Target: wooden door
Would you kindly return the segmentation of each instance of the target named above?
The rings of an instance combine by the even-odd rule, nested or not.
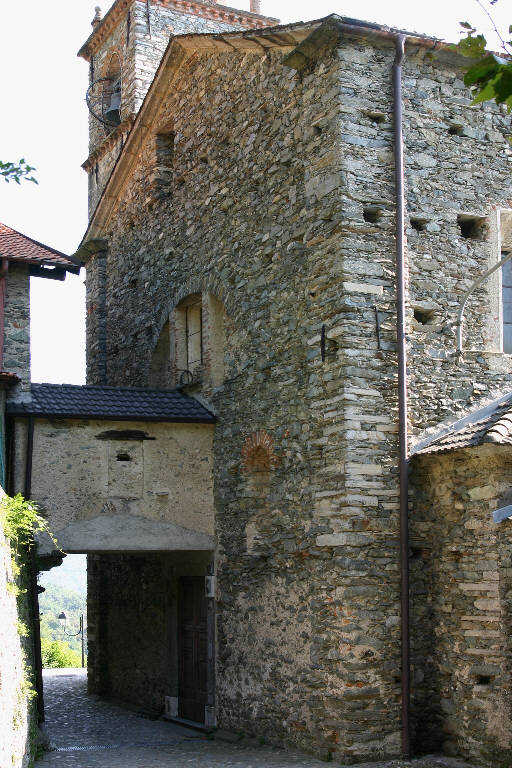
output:
[[[179,716],[185,719],[200,723],[204,723],[207,698],[207,603],[205,595],[205,582],[204,577],[181,577],[180,582],[179,607]]]

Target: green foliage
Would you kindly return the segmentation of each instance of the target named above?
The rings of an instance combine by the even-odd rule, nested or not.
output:
[[[77,636],[73,637],[63,636],[62,628],[57,617],[61,611],[65,612],[68,620],[67,625],[67,631],[73,633],[78,631],[80,615],[84,614],[84,624],[86,624],[86,597],[72,590],[45,581],[45,591],[39,595],[39,604],[41,620],[40,624],[41,632],[41,637],[50,640],[65,640],[74,651],[81,652],[81,638]]]
[[[501,42],[501,46],[507,57],[499,56],[486,51],[487,41],[484,35],[477,32],[476,28],[468,22],[459,22],[466,36],[454,47],[463,55],[478,61],[467,68],[464,80],[466,85],[475,89],[476,93],[472,103],[476,105],[485,101],[493,100],[498,104],[505,104],[509,112],[512,111],[512,61],[508,56],[512,55],[512,40],[506,40],[501,36],[491,15],[480,0],[476,1],[488,16]],[[496,5],[497,0],[490,0],[490,6]],[[512,25],[509,25],[508,34],[512,33]]]
[[[50,640],[46,638],[41,638],[42,663],[44,668],[81,667],[81,655],[72,649],[67,642],[56,640]]]
[[[25,590],[19,585],[19,579],[22,561],[33,543],[34,534],[41,531],[45,531],[51,536],[46,520],[38,513],[36,504],[25,500],[20,493],[13,497],[5,495],[0,502],[0,527],[9,543],[11,551],[11,565],[14,581],[10,583],[10,591],[18,596]]]
[[[23,158],[16,163],[0,161],[0,176],[3,176],[4,180],[8,183],[13,179],[18,185],[22,179],[36,184],[38,183],[35,177],[28,175],[36,169],[27,164]]]

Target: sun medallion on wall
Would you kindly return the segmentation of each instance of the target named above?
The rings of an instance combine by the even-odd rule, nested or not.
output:
[[[274,452],[273,440],[270,434],[263,430],[259,430],[246,438],[241,450],[242,458],[242,470],[248,473],[261,472],[268,472],[276,468],[280,463],[280,457]]]

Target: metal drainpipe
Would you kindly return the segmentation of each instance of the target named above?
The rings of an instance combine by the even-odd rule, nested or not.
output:
[[[42,664],[38,597],[37,586],[37,568],[35,546],[35,542],[32,542],[29,555],[30,559],[30,568],[31,590],[33,620],[32,624],[33,630],[33,651],[36,682],[37,704],[38,718],[39,722],[44,722],[44,710]],[[33,452],[34,426],[34,418],[31,414],[28,418],[27,427],[26,459],[25,466],[25,484],[24,493],[25,499],[29,500],[31,495]]]
[[[6,279],[8,271],[9,263],[7,259],[1,259],[0,278],[0,370],[3,371],[4,336],[5,330],[5,308],[6,286]]]
[[[402,116],[402,64],[404,57],[405,35],[400,34],[395,37],[396,53],[393,66],[394,106],[394,143],[395,165],[396,217],[396,289],[398,377],[400,510],[400,584],[401,606],[401,735],[402,757],[407,760],[410,756],[409,711],[410,690],[409,587],[408,536],[408,446],[407,423],[407,356],[405,330],[405,274],[404,241],[404,170]]]

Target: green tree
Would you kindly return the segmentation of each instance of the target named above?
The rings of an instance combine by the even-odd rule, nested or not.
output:
[[[12,180],[19,184],[21,180],[29,181],[37,184],[38,183],[35,177],[30,175],[35,168],[26,163],[26,161],[22,158],[16,163],[0,161],[0,174],[8,184]]]
[[[476,88],[476,93],[472,104],[476,104],[493,99],[498,104],[506,104],[509,113],[512,109],[512,40],[506,40],[498,29],[491,12],[481,0],[476,0],[477,3],[487,15],[500,41],[504,56],[486,51],[487,41],[484,35],[478,31],[474,25],[466,21],[460,23],[465,33],[465,37],[456,46],[463,55],[476,60],[467,70],[464,79],[465,85]],[[494,6],[499,0],[489,0],[489,6]],[[508,35],[512,34],[512,24],[508,29]]]
[[[51,640],[47,638],[41,638],[41,644],[42,662],[44,668],[52,668],[81,667],[81,658],[80,654],[70,648],[70,646],[64,641]]]
[[[84,622],[86,627],[87,615],[86,597],[73,590],[62,587],[56,584],[45,582],[45,591],[39,595],[40,621],[41,636],[49,640],[65,640],[74,651],[81,652],[81,637],[75,634],[79,628],[80,615],[84,615]],[[66,614],[68,621],[67,630],[75,636],[65,636],[59,621],[58,616],[63,610]]]

